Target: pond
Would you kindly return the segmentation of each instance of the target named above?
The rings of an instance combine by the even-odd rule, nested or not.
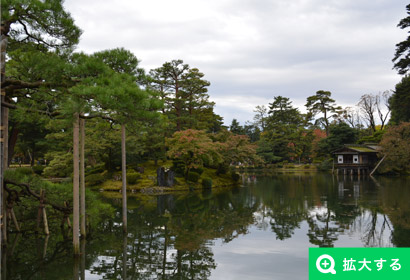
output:
[[[124,236],[122,232],[119,199],[110,199],[118,211],[114,220],[108,220],[98,226],[81,245],[83,253],[77,260],[72,257],[71,241],[54,232],[49,238],[36,238],[32,235],[10,234],[8,246],[2,257],[2,279],[287,279],[308,279],[308,247],[375,247],[410,246],[410,182],[403,178],[335,177],[325,174],[295,174],[243,175],[241,186],[228,189],[218,189],[180,194],[153,196],[135,196],[129,198],[128,234]]]

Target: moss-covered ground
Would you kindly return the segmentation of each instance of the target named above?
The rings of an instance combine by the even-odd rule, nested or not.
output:
[[[171,161],[159,162],[157,166],[152,160],[138,165],[144,168],[144,172],[140,174],[141,176],[135,184],[127,184],[127,191],[133,193],[140,193],[149,195],[156,194],[172,193],[180,191],[189,191],[202,189],[202,178],[212,178],[212,189],[217,188],[226,187],[234,185],[230,172],[226,174],[216,174],[216,169],[208,168],[203,167],[204,171],[197,182],[190,182],[182,177],[175,177],[176,184],[172,187],[159,187],[156,180],[157,174],[157,168],[162,167],[169,168],[173,165]],[[117,192],[117,194],[112,194],[115,198],[123,185],[121,179],[117,180],[109,179],[99,185],[94,186],[91,188],[103,191],[108,191]]]

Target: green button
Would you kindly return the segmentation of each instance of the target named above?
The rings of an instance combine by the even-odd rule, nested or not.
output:
[[[410,280],[410,248],[309,248],[309,280],[332,279],[344,279],[353,280],[358,279],[362,280],[369,279],[375,280],[380,279],[393,279],[398,280],[403,279]]]

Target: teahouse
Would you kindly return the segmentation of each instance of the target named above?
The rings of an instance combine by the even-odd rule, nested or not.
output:
[[[376,164],[378,160],[377,154],[381,148],[375,144],[357,145],[351,144],[347,144],[343,147],[333,152],[334,157],[334,169],[338,174],[342,171],[342,174],[369,174]]]

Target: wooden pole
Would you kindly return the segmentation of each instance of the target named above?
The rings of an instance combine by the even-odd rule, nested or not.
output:
[[[74,258],[73,271],[73,279],[75,280],[79,280],[80,278],[80,259],[78,255],[77,254]]]
[[[71,229],[71,224],[70,219],[68,214],[64,213],[63,221],[62,222],[61,226],[64,227],[64,223],[67,223],[69,229],[70,227]],[[64,202],[64,206],[67,208],[68,208],[68,204],[65,200]]]
[[[371,171],[370,176],[372,176],[376,170],[377,170],[380,165],[384,160],[386,156],[383,156],[383,157],[378,163],[375,168]]]
[[[80,208],[81,214],[80,212],[81,222],[80,229],[81,237],[84,238],[86,237],[86,213],[85,206],[86,202],[85,195],[85,145],[85,121],[84,119],[80,119],[80,128],[81,140],[80,147],[81,145],[80,152]]]
[[[49,236],[50,235],[46,235],[43,248],[43,259],[45,259],[47,251]]]
[[[6,223],[5,220],[6,218],[4,204],[4,185],[3,187],[4,179],[4,168],[3,164],[4,152],[4,144],[3,146],[5,140],[4,133],[5,124],[3,122],[3,110],[2,105],[4,101],[5,103],[6,92],[4,88],[1,88],[0,93],[1,93],[0,98],[1,102],[0,107],[0,260],[2,257],[2,248],[5,243],[7,237],[2,233]],[[1,74],[0,82],[3,83],[6,79],[5,71],[6,57],[8,41],[8,36],[2,34],[0,40],[0,53],[1,51],[0,58],[0,76]],[[5,275],[2,279],[6,279]],[[6,269],[4,266],[4,272]]]
[[[127,256],[127,233],[124,233],[123,236],[123,260],[122,265],[123,263],[122,272],[122,279],[127,279],[127,261],[128,263]]]
[[[42,210],[43,214],[42,217],[43,215],[44,229],[44,233],[48,236],[49,234],[49,230],[47,217],[45,205],[43,205]]]
[[[17,220],[15,215],[13,207],[10,210],[11,216],[17,232],[20,232],[20,228]]]
[[[121,129],[121,137],[122,157],[122,206],[123,226],[123,231],[127,233],[127,204],[126,173],[126,139],[125,126],[126,125],[122,124]]]
[[[3,146],[3,170],[7,170],[8,168],[8,138],[9,131],[8,133],[9,115],[9,110],[8,108],[4,108],[2,109],[3,119],[3,137],[4,141]]]
[[[2,224],[2,238],[3,246],[6,246],[7,242],[7,215],[6,198],[5,194],[3,191],[2,204]],[[3,186],[4,188],[4,185]]]
[[[81,242],[81,248],[80,265],[80,279],[82,280],[86,280],[85,274],[86,264],[86,239],[84,238],[82,238],[80,244]]]
[[[15,236],[12,246],[10,250],[10,254],[8,255],[13,256],[14,252],[15,249],[21,234],[22,233],[17,233]]]
[[[43,189],[40,189],[40,197],[38,211],[37,220],[36,233],[40,232],[40,226],[42,218],[43,213],[42,209],[43,205]]]
[[[79,232],[79,174],[79,114],[74,112],[73,129],[73,229],[73,239],[74,255],[80,255]]]

